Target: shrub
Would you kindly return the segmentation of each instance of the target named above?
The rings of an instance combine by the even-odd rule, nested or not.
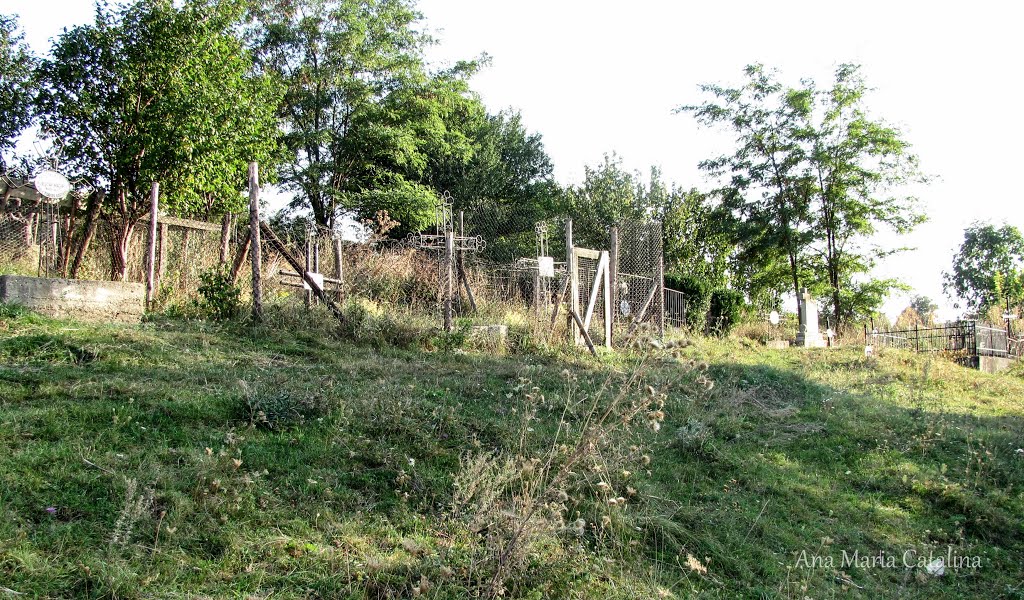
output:
[[[689,275],[665,275],[665,285],[670,289],[674,289],[682,294],[686,303],[686,312],[685,319],[687,327],[694,332],[703,332],[705,328],[711,301],[711,291],[706,281]]]
[[[744,295],[737,290],[723,289],[714,290],[711,294],[709,300],[709,309],[707,315],[707,333],[715,335],[727,335],[741,320],[744,304]]]
[[[217,320],[227,320],[235,317],[239,313],[241,289],[232,280],[229,270],[224,264],[207,270],[200,274],[201,285],[197,288],[201,298],[201,307]]]
[[[308,420],[319,418],[328,415],[334,407],[334,403],[321,388],[314,388],[291,387],[283,382],[261,383],[250,385],[241,381],[244,394],[243,412],[251,426],[277,430],[284,429],[294,425],[300,425]]]

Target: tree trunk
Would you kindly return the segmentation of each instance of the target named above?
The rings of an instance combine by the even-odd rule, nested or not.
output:
[[[60,257],[60,271],[62,277],[66,277],[68,273],[68,268],[71,257],[72,246],[74,230],[77,223],[77,216],[80,209],[80,199],[78,195],[72,195],[72,203],[68,215],[64,222],[64,229],[61,236]]]
[[[95,234],[98,224],[99,211],[102,205],[105,194],[105,190],[96,190],[89,197],[82,236],[77,245],[73,262],[68,276],[73,279],[77,279],[81,264]]]
[[[111,280],[116,281],[127,281],[128,255],[132,235],[134,231],[135,223],[127,220],[123,220],[119,222],[114,230],[111,241]]]

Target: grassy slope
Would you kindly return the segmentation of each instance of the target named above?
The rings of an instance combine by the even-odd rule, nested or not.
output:
[[[450,508],[461,456],[481,452],[544,456],[560,404],[624,387],[633,374],[667,394],[663,431],[642,439],[651,449],[628,481],[583,473],[572,492],[571,516],[589,522],[583,537],[560,533],[550,543],[532,549],[507,586],[509,597],[692,597],[1024,597],[1024,429],[1024,378],[979,374],[937,360],[895,353],[867,361],[854,350],[781,352],[707,341],[647,356],[606,357],[601,364],[580,357],[455,355],[359,346],[295,326],[262,329],[169,321],[132,328],[111,328],[52,321],[0,306],[0,598],[8,589],[33,597],[406,597],[464,597],[481,587],[473,580],[481,537],[469,532]],[[275,429],[253,427],[243,382],[265,396],[286,388],[292,397],[313,398],[320,410],[301,423]],[[934,578],[902,566],[904,551],[944,555],[950,545],[958,556],[981,556],[981,565]],[[549,406],[528,433],[517,410],[525,380],[546,395]],[[592,484],[600,478],[637,489],[627,508],[608,508]],[[842,552],[896,556],[897,568],[856,568],[842,565]],[[833,566],[798,567],[800,552],[833,560]]]

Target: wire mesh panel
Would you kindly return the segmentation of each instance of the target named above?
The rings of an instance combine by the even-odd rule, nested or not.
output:
[[[665,297],[662,291],[661,269],[663,248],[661,223],[653,220],[639,221],[621,221],[617,228],[617,279],[613,300],[616,326],[629,326],[635,321],[650,328],[659,327],[666,313]]]
[[[24,209],[18,204],[0,211],[0,273],[35,275],[39,264],[39,248],[36,242],[37,234],[38,210]]]

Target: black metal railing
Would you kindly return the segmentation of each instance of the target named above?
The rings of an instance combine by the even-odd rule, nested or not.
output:
[[[979,356],[1020,358],[1024,349],[1024,342],[1019,338],[1014,338],[1009,335],[1007,329],[996,327],[975,321],[965,320],[932,327],[921,327],[892,331],[877,331],[869,332],[865,328],[865,344],[874,346],[896,348],[920,352],[937,352],[948,353],[961,362],[975,364]]]

